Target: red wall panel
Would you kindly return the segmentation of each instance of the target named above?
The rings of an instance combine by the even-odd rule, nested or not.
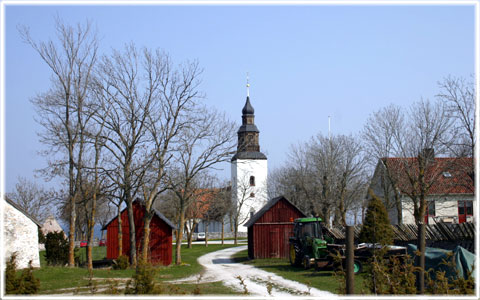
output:
[[[170,265],[172,261],[172,228],[156,215],[151,219],[150,228],[149,259],[154,264]],[[118,248],[118,220],[114,219],[107,227],[107,259],[115,259],[119,257]],[[141,250],[141,246],[143,235],[143,223],[144,207],[137,203],[133,203],[134,213],[134,218],[136,242],[136,251],[138,255]],[[127,210],[125,209],[121,212],[122,226],[122,253],[127,256],[129,256],[130,250],[128,217]]]
[[[281,199],[261,216],[248,230],[249,254],[250,258],[288,258],[289,254],[289,237],[293,235],[293,220],[297,218],[306,217],[298,209],[283,199]]]

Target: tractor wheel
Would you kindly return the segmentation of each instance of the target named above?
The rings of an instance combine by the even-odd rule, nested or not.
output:
[[[299,266],[301,263],[301,255],[299,250],[297,246],[293,244],[290,244],[289,255],[289,259],[292,266]]]
[[[361,262],[357,260],[354,260],[354,274],[358,274],[362,272],[363,270],[363,266]]]
[[[309,269],[311,266],[310,257],[307,255],[305,255],[303,259],[303,266],[305,270]]]

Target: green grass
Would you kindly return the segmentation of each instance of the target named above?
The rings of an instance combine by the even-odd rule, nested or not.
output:
[[[105,258],[106,258],[106,247],[93,247],[92,250],[92,254],[93,260],[101,260]],[[87,247],[82,247],[84,248],[77,248],[77,254],[75,255],[78,255],[82,263],[86,261],[86,253]],[[45,257],[46,251],[44,250],[39,252],[40,258],[40,263],[41,267],[43,267],[47,266],[46,260]]]
[[[326,270],[316,271],[312,268],[308,270],[303,269],[303,267],[295,267],[291,266],[288,259],[260,259],[248,260],[248,249],[235,254],[234,257],[236,261],[252,265],[259,268],[276,274],[288,279],[300,282],[309,286],[322,290],[331,292],[337,294],[340,284],[338,280],[334,275],[333,270]],[[355,288],[355,294],[361,294],[365,290],[364,281],[361,275],[359,276],[355,276],[355,280],[354,284]]]
[[[52,267],[46,266],[44,257],[45,251],[40,251],[41,264],[41,268],[34,270],[34,276],[41,280],[40,294],[50,294],[63,293],[62,289],[72,289],[85,290],[89,282],[88,278],[89,276],[87,268]],[[188,277],[201,272],[203,267],[197,262],[197,258],[207,253],[235,246],[236,245],[220,245],[212,244],[207,247],[201,244],[199,245],[194,245],[189,250],[186,245],[182,246],[182,265],[159,266],[155,268],[156,272],[155,280],[158,284],[167,281]],[[239,294],[229,288],[222,285],[221,282],[205,284],[183,284],[179,285],[165,284],[168,288],[166,292],[182,294],[192,294],[196,288],[203,294]],[[107,280],[114,278],[131,278],[136,271],[132,269],[123,270],[101,269],[94,269],[93,275],[98,285],[107,284]],[[94,247],[92,250],[94,260],[103,259],[106,254],[106,247]],[[85,254],[85,248],[79,248],[79,255]],[[73,293],[73,290],[68,291]],[[172,250],[174,252],[174,246]]]

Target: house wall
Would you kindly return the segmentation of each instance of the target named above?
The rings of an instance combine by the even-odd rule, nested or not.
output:
[[[161,219],[155,215],[152,219],[150,225],[150,240],[149,247],[150,251],[149,255],[151,263],[158,264],[169,265],[172,261],[172,228]],[[107,226],[107,259],[115,259],[119,257],[118,248],[118,219],[116,218]],[[137,255],[141,250],[141,242],[143,235],[143,222],[144,208],[140,205],[134,202],[134,213],[136,237],[136,249]],[[129,256],[130,250],[129,233],[128,216],[126,209],[121,212],[122,226],[122,252],[124,255]]]
[[[435,217],[451,218],[455,218],[457,224],[458,220],[458,201],[471,200],[475,201],[474,196],[464,195],[451,195],[447,196],[432,196],[427,198],[427,201],[435,201]],[[415,219],[413,213],[413,203],[411,199],[407,197],[402,197],[402,220],[404,224],[415,224]],[[435,221],[431,216],[428,221],[429,224],[433,224]],[[475,217],[476,210],[474,208],[473,212]]]
[[[247,197],[241,208],[240,219],[243,222],[240,222],[238,230],[240,232],[246,232],[247,228],[242,225],[250,219],[251,212],[255,213],[261,209],[266,204],[268,199],[267,194],[267,173],[268,171],[267,160],[242,159],[233,160],[231,167],[232,189],[232,200],[234,204],[238,203],[240,198]],[[249,182],[250,176],[255,176],[255,187],[249,187]],[[253,197],[249,196],[252,191],[256,195]],[[248,187],[246,191],[244,187]]]
[[[14,207],[5,201],[4,202],[4,245],[3,245],[5,261],[8,261],[13,252],[17,252],[17,266],[19,269],[28,267],[29,260],[32,260],[32,267],[40,267],[38,240],[38,225]]]

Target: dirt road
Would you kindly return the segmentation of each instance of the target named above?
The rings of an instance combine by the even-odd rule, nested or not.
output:
[[[310,288],[305,285],[295,281],[289,280],[275,274],[253,267],[254,266],[234,262],[231,258],[232,255],[240,251],[247,249],[247,246],[239,246],[213,252],[209,253],[198,258],[198,262],[206,269],[201,275],[194,276],[179,280],[173,281],[176,283],[197,283],[205,283],[218,281],[222,281],[225,285],[230,287],[239,291],[243,291],[247,290],[250,296],[262,296],[289,297],[296,296],[335,297],[336,295],[326,291],[322,291],[314,288]]]

